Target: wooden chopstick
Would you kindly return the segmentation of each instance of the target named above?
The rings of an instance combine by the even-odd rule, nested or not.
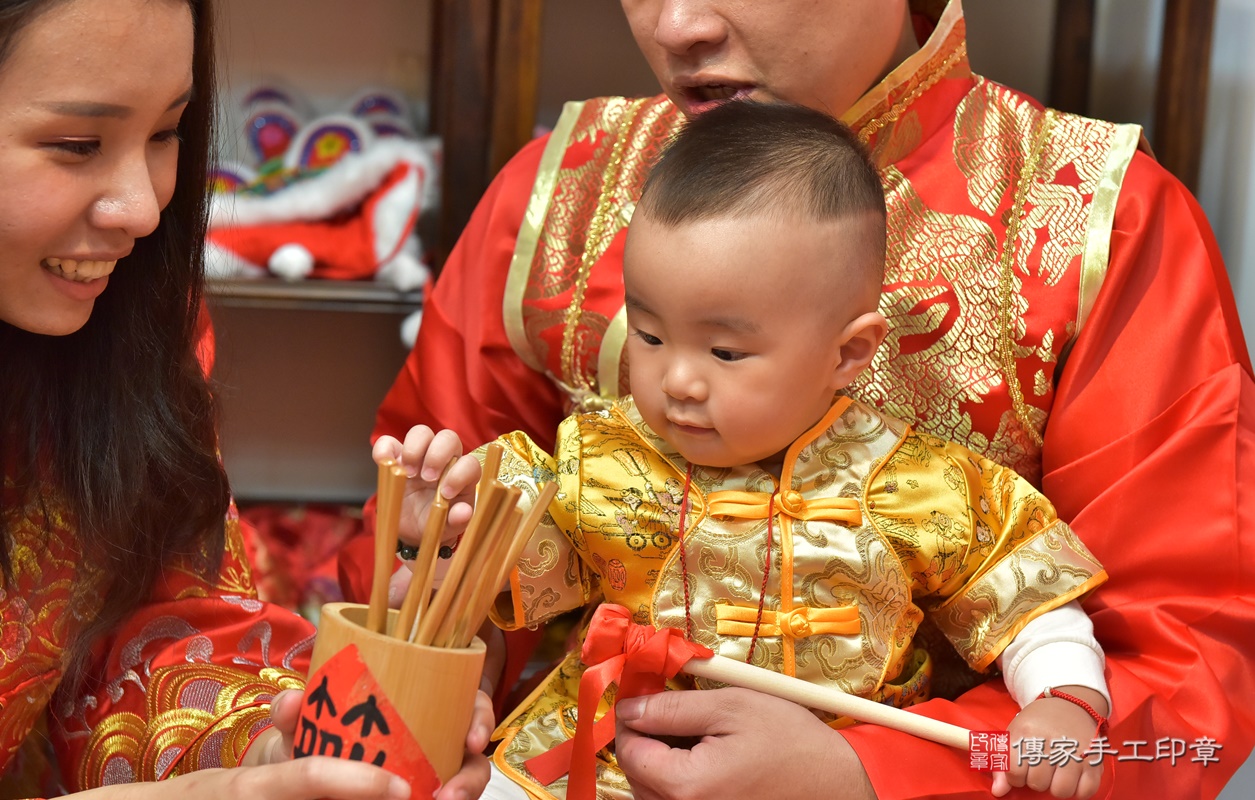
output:
[[[388,615],[388,588],[395,557],[401,505],[404,496],[405,472],[391,459],[385,459],[378,467],[374,573],[367,617],[367,629],[384,634]]]
[[[416,643],[431,646],[456,593],[458,586],[475,551],[486,532],[487,525],[495,514],[506,492],[505,487],[494,480],[477,500],[476,507],[459,546],[452,559],[446,576],[420,623]]]
[[[477,597],[466,620],[466,630],[455,646],[467,647],[488,616],[494,602],[525,548],[546,514],[558,488],[556,482],[543,485],[531,508],[521,522],[516,522],[509,538],[504,541],[505,549],[496,553],[484,572],[485,578],[480,585]]]
[[[398,616],[393,636],[428,646],[466,647],[482,625],[492,605],[558,490],[554,483],[543,485],[526,516],[518,505],[523,490],[502,485],[497,479],[505,448],[497,442],[487,445],[474,510],[440,587],[433,594],[432,585],[437,566],[436,557],[447,521],[450,504],[443,494],[444,481],[458,459],[452,459],[443,470],[430,507],[410,585]],[[383,633],[387,622],[387,591],[396,542],[405,483],[404,470],[388,460],[380,464],[376,537],[376,573],[368,616],[368,628]]]
[[[418,555],[413,563],[411,581],[402,605],[394,632],[394,637],[409,641],[413,638],[416,621],[423,612],[429,599],[436,565],[436,556],[441,545],[450,507],[449,502],[443,494],[446,478],[457,460],[455,456],[444,468],[437,482],[425,525]]]
[[[480,479],[477,486],[477,497],[485,491],[493,482],[497,481],[505,449],[503,445],[494,441],[485,446],[485,454]]]
[[[489,487],[502,485],[496,481],[505,449],[499,442],[492,442],[485,446],[480,478],[477,485],[475,508],[466,530],[463,534],[459,552],[463,549],[462,545],[469,545],[473,528],[479,537],[481,529],[489,523],[494,509],[489,507]],[[421,644],[433,644],[432,640],[438,633],[444,621],[435,617],[445,615],[458,587],[449,585],[460,580],[460,573],[454,578],[454,565],[452,562],[437,596],[430,599],[430,607],[427,600],[420,601],[418,619],[419,629],[411,640]],[[429,569],[434,579],[435,566],[434,562]],[[454,561],[461,561],[455,552]]]
[[[439,629],[438,633],[433,643],[439,646],[453,646],[464,626],[465,618],[476,601],[480,584],[484,581],[485,570],[503,540],[507,542],[519,520],[513,516],[516,511],[521,518],[517,505],[523,491],[516,487],[506,487],[506,494],[489,524],[488,528],[471,560],[464,577]]]

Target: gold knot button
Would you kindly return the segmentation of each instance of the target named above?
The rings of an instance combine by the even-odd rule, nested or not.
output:
[[[780,505],[783,510],[792,515],[796,516],[802,513],[805,508],[805,502],[803,496],[798,491],[790,490],[781,494],[779,498]]]
[[[804,638],[810,635],[812,631],[810,621],[807,615],[807,609],[802,608],[791,611],[786,618],[784,627],[788,634],[795,638]]]

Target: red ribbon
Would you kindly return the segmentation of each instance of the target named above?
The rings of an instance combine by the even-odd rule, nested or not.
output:
[[[658,629],[633,623],[628,608],[604,603],[594,613],[580,656],[587,667],[580,680],[576,734],[574,738],[526,761],[527,769],[545,786],[569,772],[567,800],[596,800],[596,753],[614,739],[615,721],[613,709],[594,722],[597,707],[609,684],[618,683],[618,700],[662,692],[668,679],[673,678],[691,658],[710,658],[714,652],[702,645],[684,640],[682,631],[670,628]]]

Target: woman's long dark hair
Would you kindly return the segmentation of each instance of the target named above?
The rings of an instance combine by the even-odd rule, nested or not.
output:
[[[217,555],[222,549],[230,487],[217,455],[216,414],[209,387],[196,354],[202,310],[202,258],[206,219],[206,171],[214,114],[213,22],[208,0],[188,0],[195,24],[194,93],[178,127],[181,138],[176,188],[155,232],[136,242],[132,254],[119,262],[84,328],[64,337],[36,335],[0,321],[0,471],[11,481],[0,520],[0,562],[6,585],[11,584],[13,535],[24,514],[39,509],[67,509],[83,559],[105,573],[107,590],[97,614],[70,644],[63,659],[65,691],[83,689],[92,643],[148,598],[170,558],[189,557],[208,575],[218,567]],[[0,69],[22,27],[59,0],[0,0]]]

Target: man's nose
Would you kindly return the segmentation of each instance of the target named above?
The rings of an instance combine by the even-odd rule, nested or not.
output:
[[[684,55],[704,45],[712,45],[721,42],[726,36],[725,20],[711,7],[710,0],[666,0],[659,14],[654,34],[655,41],[670,53]]]

